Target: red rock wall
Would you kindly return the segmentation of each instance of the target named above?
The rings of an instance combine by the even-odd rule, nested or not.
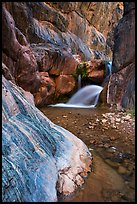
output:
[[[74,77],[78,63],[82,60],[87,61],[87,60],[91,61],[95,59],[101,59],[103,60],[110,57],[112,53],[106,43],[107,37],[110,31],[118,22],[122,15],[122,3],[116,2],[67,2],[8,2],[3,3],[2,34],[3,42],[2,46],[3,56],[3,73],[7,79],[10,79],[25,90],[34,94],[36,105],[42,105],[51,103],[55,99],[66,94],[70,94],[75,91],[77,85],[77,81]],[[102,72],[101,81],[104,79],[102,77],[105,72]],[[81,60],[76,60],[78,55]],[[9,69],[9,72],[5,71]]]
[[[37,91],[39,86],[39,79],[37,71],[38,71],[38,68],[36,59],[31,49],[29,44],[26,40],[25,36],[20,32],[19,33],[17,28],[16,28],[14,20],[8,11],[3,6],[2,11],[2,45],[3,57],[2,59],[4,64],[8,67],[10,75],[12,75],[15,82],[24,89],[29,91],[33,93]],[[4,71],[5,75],[7,75],[6,71],[5,73]]]
[[[24,2],[20,3],[16,2],[7,3],[7,7],[13,17],[15,21],[16,25],[26,37],[30,43],[43,43],[47,42],[56,45],[68,47],[70,48],[73,54],[80,54],[82,58],[88,60],[92,57],[90,49],[95,50],[102,53],[101,57],[105,57],[106,51],[111,56],[112,53],[106,43],[106,41],[108,34],[117,24],[119,20],[122,16],[123,10],[123,2]]]

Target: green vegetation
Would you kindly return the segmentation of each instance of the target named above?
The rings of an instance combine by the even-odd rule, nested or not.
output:
[[[132,116],[135,116],[135,107],[128,109],[127,112],[129,114]]]
[[[82,80],[83,79],[87,78],[88,74],[87,71],[87,67],[85,62],[83,62],[78,65],[75,73],[74,76],[76,78],[79,76],[77,75],[81,75]]]

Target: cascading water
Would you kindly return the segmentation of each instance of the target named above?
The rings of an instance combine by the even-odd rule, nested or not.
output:
[[[57,107],[63,107],[80,108],[93,108],[97,105],[100,92],[102,91],[103,87],[96,85],[88,85],[84,87],[77,91],[70,99],[67,103],[59,103],[54,105],[50,105],[48,106]]]
[[[106,63],[108,75],[109,77],[112,73],[112,61],[111,60],[107,61],[107,65]]]
[[[78,77],[78,90],[82,89],[81,88],[81,74],[79,74]]]

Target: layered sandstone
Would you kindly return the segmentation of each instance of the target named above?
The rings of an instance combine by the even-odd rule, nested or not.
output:
[[[122,14],[122,3],[114,2],[53,2],[7,2],[3,4],[2,30],[3,38],[2,52],[3,50],[3,73],[9,80],[9,76],[17,84],[27,91],[30,91],[35,96],[35,105],[46,105],[63,96],[72,94],[76,90],[77,84],[77,78],[74,77],[78,64],[83,61],[91,61],[95,59],[100,59],[103,61],[110,58],[112,54],[106,41],[108,35],[112,28],[115,27]],[[97,69],[91,72],[95,72],[93,82],[98,84],[104,80],[102,71],[101,75],[99,69],[96,65]],[[74,56],[79,56],[79,62]],[[9,71],[8,75],[6,71],[6,66]],[[100,10],[100,16],[101,20],[99,20],[99,12]],[[101,76],[102,80],[98,80]],[[71,83],[67,83],[69,79]],[[106,11],[107,13],[107,19],[106,16]]]
[[[89,60],[92,56],[91,50],[95,50],[99,53],[108,53],[111,57],[111,52],[106,42],[107,37],[112,28],[116,26],[119,20],[122,16],[123,10],[123,2],[20,2],[22,3],[15,2],[12,3],[7,3],[7,8],[12,14],[17,26],[26,37],[30,43],[50,43],[54,45],[69,47],[73,53],[78,54],[85,60]]]

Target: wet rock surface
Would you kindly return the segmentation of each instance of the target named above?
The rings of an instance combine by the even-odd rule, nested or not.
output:
[[[64,127],[72,132],[83,141],[87,145],[93,156],[93,160],[92,171],[88,177],[84,186],[77,191],[74,195],[65,199],[61,198],[61,202],[69,202],[85,202],[92,201],[115,202],[135,202],[135,119],[133,115],[126,113],[128,112],[117,111],[113,109],[103,108],[86,109],[58,108],[53,108],[49,108],[41,109],[43,113],[55,123]]]

